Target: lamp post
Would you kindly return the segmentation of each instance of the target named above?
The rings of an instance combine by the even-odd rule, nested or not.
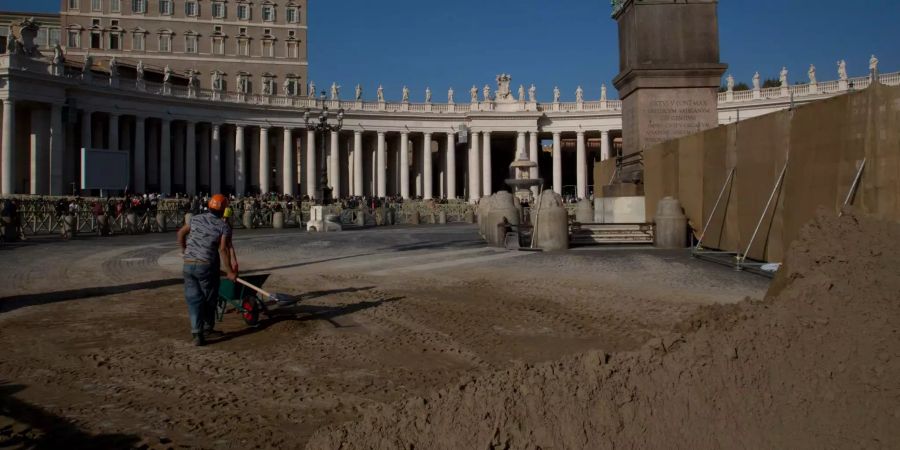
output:
[[[333,190],[329,185],[325,147],[325,138],[332,132],[339,132],[343,125],[344,111],[341,107],[336,116],[337,124],[328,123],[330,114],[325,101],[326,97],[324,89],[321,94],[321,98],[323,107],[320,113],[317,121],[311,122],[311,112],[308,107],[304,113],[304,120],[307,130],[314,130],[319,135],[318,140],[320,144],[320,181],[316,191],[316,200],[319,205],[329,205],[332,201],[331,194]]]

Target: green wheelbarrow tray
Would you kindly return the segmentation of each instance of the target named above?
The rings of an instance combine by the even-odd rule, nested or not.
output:
[[[240,315],[247,325],[254,326],[258,324],[260,313],[269,315],[269,310],[266,306],[266,300],[253,288],[232,281],[225,277],[220,277],[217,310],[217,320],[221,322],[230,305]],[[263,285],[268,278],[269,274],[242,276],[244,281],[257,287]]]

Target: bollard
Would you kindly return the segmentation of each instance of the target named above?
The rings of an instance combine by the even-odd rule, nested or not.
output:
[[[109,220],[108,216],[104,214],[105,215],[96,216],[97,226],[97,232],[99,236],[105,236],[109,234]]]
[[[278,211],[273,213],[273,217],[272,222],[274,230],[275,229],[283,229],[285,224],[284,217],[284,213],[280,211]]]
[[[77,233],[77,220],[76,216],[70,214],[65,216],[64,217],[64,221],[63,225],[64,229],[64,235],[69,235],[67,236],[74,237]]]
[[[531,223],[534,227],[532,233],[533,247],[548,251],[559,251],[569,249],[568,215],[562,197],[555,192],[544,190],[531,208]]]
[[[438,222],[440,224],[446,224],[447,222],[447,215],[445,211],[441,210],[438,217],[439,217]]]
[[[409,224],[416,225],[420,224],[419,212],[415,209],[410,215],[409,220]]]
[[[157,227],[158,231],[162,233],[167,231],[167,227],[166,218],[165,214],[161,212],[157,214],[156,219]]]
[[[252,217],[253,219],[253,214],[251,210],[250,211],[249,209],[244,211],[242,218],[242,223],[244,228],[246,229],[250,229],[254,228],[253,222]]]
[[[475,222],[475,216],[472,210],[471,209],[467,209],[465,213],[465,219],[466,223],[470,224],[474,224]]]
[[[675,197],[665,197],[658,202],[655,219],[656,226],[655,235],[655,246],[659,248],[674,249],[685,248],[687,245],[687,218],[683,212],[680,202]]]
[[[366,220],[365,220],[367,212],[366,208],[362,208],[357,212],[356,221],[356,225],[361,226],[365,226],[365,224]]]

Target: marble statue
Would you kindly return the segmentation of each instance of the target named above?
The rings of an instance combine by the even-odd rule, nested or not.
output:
[[[409,90],[407,86],[403,86],[402,91],[402,102],[407,103],[409,102]]]
[[[583,90],[581,86],[578,86],[576,90],[576,102],[580,103],[583,102]]]
[[[54,48],[54,54],[53,59],[52,61],[54,65],[59,65],[63,63],[64,63],[65,59],[61,46],[57,43]]]
[[[378,102],[385,102],[384,96],[384,92],[382,84],[381,86],[380,84],[377,90],[377,98]]]
[[[760,75],[758,71],[754,74],[752,81],[754,90],[760,90]]]
[[[450,87],[448,91],[448,102],[449,104],[453,104],[454,102],[454,91],[452,87]]]
[[[355,90],[355,100],[357,101],[361,101],[362,99],[362,88],[360,84],[357,84]]]
[[[139,60],[136,67],[136,75],[137,79],[142,80],[144,79],[144,64],[142,60]]]
[[[169,65],[164,66],[164,70],[163,83],[168,85],[171,81],[171,79],[173,72]]]
[[[502,73],[496,77],[497,85],[497,89],[494,98],[496,102],[512,101],[510,88],[511,76],[505,73]]]
[[[197,85],[198,81],[195,70],[189,70],[188,73],[188,86],[190,89],[194,89]]]
[[[334,81],[331,87],[331,100],[339,100],[340,90],[340,86],[337,85]]]
[[[816,70],[815,66],[811,64],[808,71],[809,83],[812,84],[817,84],[816,75]]]
[[[560,89],[556,86],[553,91],[553,102],[555,103],[559,103],[561,94],[560,91]]]
[[[877,71],[879,61],[877,57],[873,54],[870,59],[869,66],[870,71],[874,72]]]
[[[536,103],[536,88],[534,84],[533,83],[530,87],[528,92],[529,96],[529,102],[534,103]]]
[[[601,96],[600,100],[603,101],[607,101],[607,87],[605,83],[602,83],[601,86]]]
[[[727,91],[731,92],[734,88],[735,82],[734,78],[732,74],[728,74],[726,81]]]
[[[268,79],[264,80],[263,87],[264,95],[273,95],[274,93],[274,83],[275,83],[273,78],[266,78]]]
[[[291,80],[287,79],[285,79],[283,83],[283,95],[287,96],[291,96],[293,95],[291,87],[292,87]]]
[[[223,85],[222,73],[217,70],[212,73],[211,85],[214,91],[222,91],[224,86]]]
[[[311,98],[315,98],[316,96],[316,86],[314,81],[310,81],[308,87],[308,97]]]
[[[846,66],[846,62],[845,60],[841,60],[837,62],[839,79],[842,80],[847,80],[848,76]]]
[[[18,42],[16,38],[12,35],[10,30],[10,34],[8,38],[7,46],[6,50],[8,54],[17,54],[17,44]]]
[[[249,90],[248,80],[246,76],[244,75],[238,75],[237,81],[238,83],[238,88],[239,92],[243,94],[247,94]]]
[[[518,91],[518,101],[521,102],[525,102],[525,90],[524,85],[520,85]]]
[[[781,87],[788,87],[788,71],[784,65],[781,71],[780,70],[779,79]]]
[[[83,73],[90,73],[93,65],[93,58],[89,52],[85,53],[83,63],[83,70],[82,68]]]
[[[118,64],[117,60],[114,55],[109,61],[108,65],[109,71],[109,78],[114,79],[118,78]]]
[[[430,87],[426,87],[425,96],[425,102],[427,103],[431,103],[432,99],[432,92],[430,89]]]
[[[478,90],[477,88],[474,84],[470,90],[471,102],[472,103],[477,103],[478,101]]]
[[[483,93],[484,101],[488,103],[491,99],[491,91],[490,86],[486,84],[483,89]]]

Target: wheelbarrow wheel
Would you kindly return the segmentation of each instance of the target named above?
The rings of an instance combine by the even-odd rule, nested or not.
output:
[[[243,319],[248,326],[256,326],[259,322],[260,308],[256,296],[248,294],[243,298],[242,302],[241,315]]]

